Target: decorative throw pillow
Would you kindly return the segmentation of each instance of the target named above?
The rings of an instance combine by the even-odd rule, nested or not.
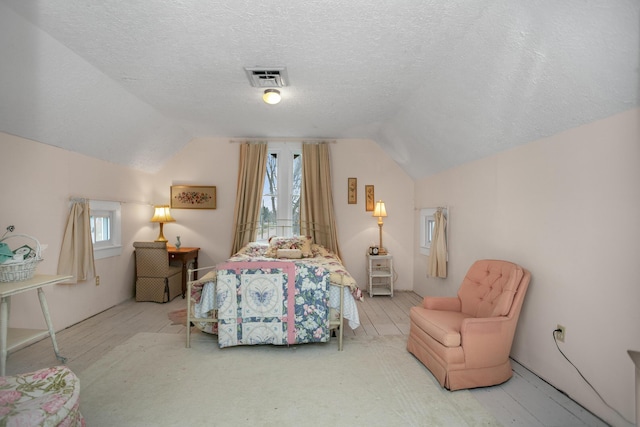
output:
[[[267,251],[269,247],[267,243],[259,242],[250,242],[238,251],[236,255],[247,255],[251,257],[256,257],[265,256],[265,252]]]
[[[311,248],[312,242],[312,237],[310,236],[303,236],[299,238],[302,240],[302,247],[300,248],[302,252],[303,257],[311,257],[313,256]]]
[[[311,245],[311,246],[313,257],[323,257],[330,256],[331,252],[323,246],[315,243]]]
[[[308,257],[312,256],[311,245],[312,238],[309,236],[304,236],[284,237],[274,236],[269,239],[269,248],[265,254],[266,257],[277,258],[277,249],[298,249],[302,252],[302,257]]]

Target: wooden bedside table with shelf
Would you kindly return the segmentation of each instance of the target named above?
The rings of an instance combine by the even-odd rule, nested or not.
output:
[[[367,269],[368,281],[368,290],[370,297],[377,295],[388,295],[393,297],[393,259],[392,254],[388,253],[384,255],[375,255],[367,254],[368,265]]]

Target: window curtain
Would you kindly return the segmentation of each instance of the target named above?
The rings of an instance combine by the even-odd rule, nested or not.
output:
[[[447,278],[447,257],[446,230],[447,222],[445,217],[441,208],[438,208],[434,215],[434,235],[431,244],[428,262],[428,275],[432,277]]]
[[[70,275],[74,277],[66,283],[77,283],[78,280],[84,281],[95,276],[95,265],[93,247],[90,225],[90,205],[89,201],[75,201],[72,205],[66,227],[61,248],[57,271],[59,275]]]
[[[240,162],[237,186],[237,192],[234,216],[235,220],[233,241],[231,255],[235,253],[248,243],[255,240],[260,211],[266,166],[267,156],[267,143],[242,143],[240,147]]]
[[[332,193],[332,183],[330,169],[329,147],[327,143],[304,143],[302,152],[303,164],[303,179],[301,219],[301,230],[313,237],[313,241],[340,255],[337,234]]]

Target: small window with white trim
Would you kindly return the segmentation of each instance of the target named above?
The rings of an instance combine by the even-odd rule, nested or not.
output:
[[[420,210],[420,254],[429,255],[435,231],[435,218],[434,216],[438,209],[439,208],[424,208]],[[446,219],[448,217],[448,209],[443,208],[443,213]]]
[[[122,251],[121,240],[121,204],[117,202],[90,200],[90,221],[91,233],[94,250],[94,259],[101,259],[120,255]]]

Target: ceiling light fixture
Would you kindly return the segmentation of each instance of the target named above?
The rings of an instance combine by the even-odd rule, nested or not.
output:
[[[274,104],[278,104],[281,100],[281,95],[279,90],[275,89],[266,89],[264,92],[263,97],[262,97],[265,103],[273,105]]]

